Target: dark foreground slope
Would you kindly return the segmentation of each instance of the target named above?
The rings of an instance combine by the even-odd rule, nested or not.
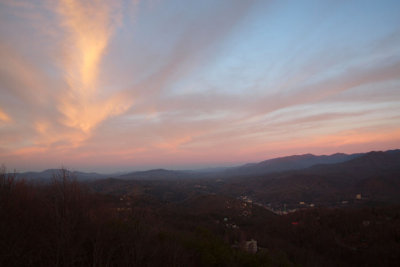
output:
[[[203,185],[201,179],[194,184],[168,181],[130,181],[114,179],[94,182],[98,190],[108,191],[112,194],[100,194],[69,178],[69,172],[60,172],[50,184],[34,185],[18,180],[4,173],[0,174],[0,266],[398,266],[400,262],[400,207],[393,205],[384,207],[322,208],[305,209],[283,216],[278,216],[261,206],[253,204],[247,199],[239,199],[219,193],[209,193],[208,190],[219,191],[228,182],[208,180]],[[250,253],[243,244],[250,239],[257,241],[257,253]]]
[[[171,205],[150,197],[143,196],[136,198],[129,195],[103,195],[92,193],[83,185],[70,178],[70,172],[63,170],[48,184],[30,184],[4,172],[0,174],[0,266],[270,266],[279,265],[282,260],[266,253],[252,254],[233,248],[230,243],[224,241],[225,226],[221,223],[215,224],[215,218],[223,216],[235,215],[234,210],[224,214],[225,201],[237,201],[218,196],[210,202],[219,202],[218,208],[210,216],[207,209],[193,215],[191,206],[201,205],[202,201],[188,200],[188,205]]]

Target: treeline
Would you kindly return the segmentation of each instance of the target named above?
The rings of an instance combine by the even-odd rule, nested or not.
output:
[[[268,248],[271,253],[285,253],[290,261],[306,266],[399,266],[400,262],[400,207],[391,205],[381,205],[370,207],[330,208],[322,208],[306,209],[283,216],[277,216],[273,219],[266,221],[261,218],[253,220],[246,227],[242,227],[247,233],[257,237],[259,244]]]
[[[132,205],[129,209],[121,207],[119,198],[93,193],[74,179],[69,171],[62,169],[55,174],[50,184],[36,185],[20,180],[16,180],[16,175],[8,173],[3,166],[0,176],[0,266],[261,266],[280,265],[265,254],[252,255],[235,249],[207,230],[199,227],[193,232],[182,232],[177,229],[169,229],[152,212],[150,207],[136,207]]]
[[[4,167],[0,171],[0,266],[400,266],[400,206],[388,206],[356,207],[344,209],[322,208],[306,209],[284,216],[277,216],[257,205],[245,205],[240,201],[227,196],[186,192],[187,197],[182,201],[171,202],[153,196],[152,190],[159,189],[156,184],[147,184],[143,194],[100,194],[75,180],[71,172],[62,169],[55,173],[50,183],[40,185],[16,179],[16,173],[8,173]],[[239,249],[238,242],[257,239],[258,253],[251,254]]]

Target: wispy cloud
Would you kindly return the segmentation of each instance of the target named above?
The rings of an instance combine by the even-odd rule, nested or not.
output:
[[[197,1],[173,0],[169,1],[107,0],[10,1],[4,0],[0,2],[0,158],[12,164],[20,162],[25,166],[66,164],[78,168],[82,166],[147,166],[248,161],[294,153],[313,153],[348,152],[396,147],[400,114],[400,55],[399,20],[394,8],[373,3],[362,7],[351,1],[332,4],[303,2],[299,4],[277,1],[243,0]],[[316,11],[315,16],[307,11],[311,8]]]
[[[137,82],[129,91],[140,97],[157,96],[163,91],[171,89],[170,87],[183,78],[195,71],[205,67],[213,61],[212,58],[216,56],[223,48],[221,45],[233,30],[245,17],[249,10],[257,1],[251,0],[249,1],[223,1],[213,6],[205,8],[209,13],[195,14],[187,24],[182,25],[181,21],[169,19],[163,26],[160,22],[159,28],[167,30],[175,29],[179,33],[173,42],[173,46],[164,48],[169,51],[165,57],[155,58],[151,58],[153,65],[160,65],[158,68],[144,79]],[[194,5],[204,8],[204,4],[200,2]],[[187,12],[193,12],[191,9]],[[162,58],[162,62],[158,61]]]
[[[0,107],[0,122],[7,122],[11,121],[11,119]]]
[[[61,0],[58,9],[62,25],[65,29],[67,36],[63,47],[65,55],[63,65],[63,69],[66,81],[69,86],[68,92],[60,96],[60,100],[59,111],[65,115],[63,123],[68,126],[81,130],[85,134],[90,134],[91,130],[108,117],[117,115],[123,112],[132,104],[130,100],[117,93],[110,96],[105,96],[99,89],[98,79],[100,64],[103,57],[106,51],[112,36],[116,28],[121,22],[121,3],[118,1],[89,1]]]

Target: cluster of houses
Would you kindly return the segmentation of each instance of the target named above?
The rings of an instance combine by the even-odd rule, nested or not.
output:
[[[317,206],[313,203],[307,203],[304,201],[297,202],[299,203],[295,205],[290,205],[295,208],[288,209],[286,204],[280,204],[278,207],[276,206],[273,207],[270,203],[266,204],[254,201],[249,197],[245,195],[243,195],[238,197],[238,199],[242,200],[244,205],[256,205],[264,208],[278,215],[284,215],[295,212],[300,209],[309,208],[314,208]],[[350,200],[344,200],[339,202],[338,204],[345,205],[346,205],[350,203],[357,202],[367,199],[360,193],[355,195],[354,199]]]
[[[239,204],[241,206],[237,206],[237,203],[231,203],[231,201],[226,201],[225,206],[226,209],[230,209],[231,208],[235,205],[236,208],[240,208],[241,214],[239,215],[246,217],[251,215],[252,213],[252,204],[253,206],[252,200],[246,197],[242,199],[241,197],[238,198],[243,201]]]
[[[124,195],[119,198],[119,203],[118,203],[116,208],[114,209],[121,215],[126,214],[130,214],[128,213],[132,212],[132,201],[133,201],[131,196],[127,195]]]
[[[358,193],[360,194],[356,194],[355,198],[350,200],[344,200],[339,202],[339,204],[343,205],[347,205],[347,204],[356,202],[356,203],[366,199],[366,198],[361,195],[363,194]]]
[[[285,204],[282,205],[284,206],[277,209],[272,207],[271,204],[261,204],[263,203],[253,201],[250,197],[243,195],[238,197],[243,203],[244,206],[252,205],[256,205],[268,210],[278,215],[285,215],[296,211],[299,209],[287,209]],[[300,205],[311,207],[315,207],[315,205],[311,203],[312,204],[308,204],[308,205],[303,202],[300,202],[299,206]]]
[[[226,216],[224,219],[225,225],[227,228],[232,229],[239,229],[239,226],[234,223],[228,223],[228,219],[229,220]]]
[[[238,242],[231,246],[234,248],[236,248],[253,254],[257,253],[258,250],[257,241],[253,239],[250,240]]]

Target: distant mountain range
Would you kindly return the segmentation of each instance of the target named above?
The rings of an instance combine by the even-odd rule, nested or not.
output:
[[[167,180],[175,179],[190,178],[192,172],[188,171],[178,171],[162,169],[153,169],[153,170],[133,172],[118,176],[117,178],[121,179],[130,180],[156,180],[160,179]]]
[[[236,175],[253,175],[262,174],[292,170],[304,169],[318,164],[331,164],[343,162],[362,156],[363,154],[360,153],[347,155],[349,154],[336,153],[338,154],[317,156],[312,154],[296,155],[284,157],[276,158],[268,160],[263,161],[258,163],[252,163],[237,167],[230,168],[225,171],[227,174]]]
[[[258,163],[251,163],[236,167],[207,169],[207,171],[197,170],[187,170],[183,171],[160,169],[156,169],[145,171],[139,171],[122,174],[101,174],[93,172],[88,173],[76,171],[71,172],[72,176],[81,181],[88,181],[107,178],[114,178],[126,180],[169,180],[191,178],[204,178],[217,177],[221,178],[234,177],[244,177],[264,175],[274,173],[278,173],[306,169],[315,166],[314,170],[329,169],[330,172],[341,170],[343,165],[338,169],[337,164],[345,163],[353,160],[360,159],[358,164],[364,168],[371,168],[377,162],[371,159],[366,164],[367,159],[374,153],[382,153],[385,155],[398,155],[400,150],[392,150],[384,152],[378,152],[347,154],[339,153],[331,155],[324,155],[318,156],[310,154],[288,156],[266,160]],[[19,173],[17,177],[29,180],[48,181],[57,173],[58,169],[50,169],[40,172],[29,172]],[[385,166],[392,163],[379,162]],[[333,165],[330,167],[325,165]]]
[[[289,170],[277,173],[269,173],[254,175],[239,176],[228,182],[222,192],[228,194],[239,194],[249,195],[255,199],[265,202],[274,202],[297,203],[300,201],[311,202],[331,203],[343,201],[354,200],[357,194],[360,194],[364,200],[386,202],[395,202],[400,203],[400,150],[392,150],[384,152],[372,152],[360,154],[352,159],[342,162],[330,164],[319,164],[306,168],[295,170]]]
[[[400,204],[400,149],[383,152],[373,152],[351,155],[337,154],[330,156],[301,155],[270,160],[256,164],[249,164],[233,168],[208,173],[185,171],[154,170],[145,172],[136,172],[114,178],[97,180],[88,184],[94,191],[114,195],[124,194],[138,196],[144,196],[168,202],[179,202],[203,195],[229,196],[235,198],[245,197],[263,205],[276,209],[283,209],[283,204],[288,208],[300,208],[308,205],[323,206],[369,205],[393,203]]]
[[[35,181],[40,182],[45,182],[50,180],[54,177],[59,173],[60,169],[47,169],[47,170],[40,172],[29,172],[17,173],[17,178],[19,179],[23,179]],[[108,177],[108,175],[101,174],[93,172],[88,172],[70,171],[69,173],[71,177],[75,178],[80,181],[86,181],[98,179],[103,179]]]

